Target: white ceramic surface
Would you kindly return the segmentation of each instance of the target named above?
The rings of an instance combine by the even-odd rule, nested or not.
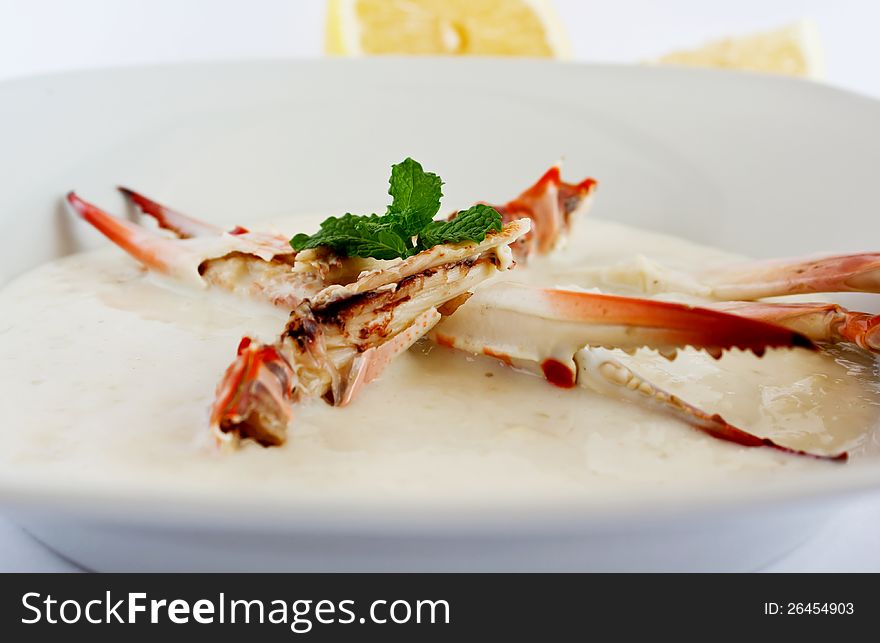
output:
[[[570,174],[599,176],[603,184],[594,215],[663,230],[747,254],[766,256],[814,251],[867,249],[880,235],[873,176],[880,164],[880,104],[869,99],[799,81],[689,70],[567,65],[540,62],[391,60],[189,65],[68,74],[0,84],[0,219],[3,231],[0,282],[47,259],[99,243],[97,235],[73,225],[59,198],[73,186],[101,204],[120,204],[113,185],[132,184],[187,209],[229,221],[295,211],[330,211],[379,206],[375,186],[384,183],[387,165],[409,154],[444,172],[449,202],[467,202],[530,181],[536,170],[564,153]],[[876,456],[816,474],[726,490],[599,509],[560,504],[537,511],[505,506],[478,511],[426,511],[417,506],[388,509],[223,503],[208,498],[130,497],[121,494],[28,484],[0,475],[0,500],[39,540],[92,569],[748,569],[761,566],[805,539],[844,496],[880,486]],[[877,298],[853,296],[846,301],[862,308],[877,308]]]

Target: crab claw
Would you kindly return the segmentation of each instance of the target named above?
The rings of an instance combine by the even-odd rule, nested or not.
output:
[[[119,186],[119,191],[136,205],[143,213],[153,217],[161,228],[171,231],[180,238],[187,238],[211,236],[216,236],[223,233],[223,229],[219,227],[193,218],[170,209],[128,188]]]
[[[248,253],[267,261],[287,257],[288,264],[295,253],[289,244],[288,238],[282,235],[251,231],[241,226],[236,226],[227,231],[222,228],[185,215],[160,204],[128,188],[119,187],[120,192],[135,204],[144,213],[155,219],[159,227],[173,232],[178,238],[183,239],[220,237],[224,235],[234,237],[238,242],[235,251]]]
[[[842,342],[851,342],[868,351],[880,353],[880,315],[851,311],[838,305],[829,303],[780,303],[758,302],[722,302],[711,305],[714,309],[783,326],[800,333],[818,343],[827,344],[834,344]]]
[[[117,218],[94,205],[85,201],[72,191],[67,194],[66,199],[75,212],[113,242],[148,268],[165,274],[180,275],[191,271],[193,262],[199,263],[188,250],[175,241],[123,219]]]
[[[758,261],[716,269],[705,276],[705,283],[711,287],[713,297],[722,300],[748,300],[795,294],[833,292],[863,292],[880,293],[880,253],[867,252],[819,257]]]
[[[501,215],[504,223],[527,217],[533,224],[530,232],[522,237],[513,247],[517,260],[525,261],[533,254],[547,254],[561,244],[565,239],[573,223],[590,205],[597,183],[595,179],[587,178],[579,183],[573,184],[562,182],[560,174],[560,167],[558,164],[551,167],[536,183],[514,199],[502,205],[492,205]],[[453,213],[450,218],[454,218],[458,213]]]
[[[319,270],[292,272],[296,255],[285,236],[236,228],[228,233],[170,210],[132,191],[121,188],[125,194],[159,222],[160,227],[174,232],[176,239],[114,216],[70,192],[67,196],[68,203],[85,220],[147,268],[176,278],[198,287],[215,286],[228,291],[265,300],[288,309],[323,288],[325,272]]]
[[[645,347],[672,357],[678,348],[690,346],[719,357],[723,351],[735,348],[751,351],[760,356],[767,348],[788,347],[814,348],[811,341],[799,333],[771,324],[721,312],[674,303],[568,290],[546,289],[514,283],[502,283],[479,291],[454,314],[437,326],[431,336],[438,344],[495,357],[518,368],[541,374],[553,384],[567,388],[575,386],[577,374],[574,354],[585,346],[623,349],[629,351]]]
[[[284,443],[287,425],[292,418],[292,399],[295,383],[295,373],[290,365],[274,346],[254,342],[250,337],[244,337],[239,344],[235,361],[228,367],[217,388],[210,418],[210,428],[220,446],[235,445],[241,439],[249,438],[266,447]]]
[[[607,348],[632,350],[643,347],[657,350],[667,356],[686,346],[704,350],[716,357],[730,348],[749,350],[760,356],[767,348],[786,347],[814,348],[812,342],[798,332],[765,322],[711,310],[658,301],[573,291],[537,288],[518,284],[499,284],[479,291],[430,334],[439,344],[493,357],[515,367],[542,375],[551,383],[564,388],[579,386],[613,397],[629,400],[673,415],[713,437],[747,446],[763,446],[789,453],[833,460],[846,460],[846,453],[831,456],[815,455],[782,446],[733,426],[718,415],[709,414],[658,387],[617,360]]]
[[[849,456],[846,452],[828,455],[816,454],[783,446],[768,438],[763,438],[731,425],[718,414],[710,414],[655,385],[623,364],[607,351],[602,349],[585,349],[577,353],[578,382],[581,386],[605,395],[631,401],[677,417],[698,430],[715,438],[747,447],[766,447],[788,454],[840,462],[846,461]]]

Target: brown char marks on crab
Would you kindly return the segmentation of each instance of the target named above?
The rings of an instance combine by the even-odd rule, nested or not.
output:
[[[297,346],[300,351],[305,351],[316,345],[321,335],[321,327],[314,315],[314,311],[305,302],[296,309],[296,314],[291,314],[285,328],[283,335],[289,337]]]
[[[479,259],[472,258],[428,268],[418,273],[405,277],[392,289],[379,289],[353,295],[313,309],[313,313],[320,324],[325,327],[335,326],[352,344],[358,351],[362,352],[381,343],[393,332],[389,327],[394,319],[395,311],[423,288],[423,283],[440,272],[450,272],[457,268],[470,269],[479,261],[495,263],[496,259],[492,256],[484,256]],[[361,315],[368,320],[361,326],[356,322]]]
[[[382,288],[352,295],[311,308],[309,316],[294,316],[286,329],[285,333],[304,347],[304,343],[313,344],[321,332],[326,333],[327,328],[335,328],[359,353],[380,344],[393,332],[390,327],[398,307],[412,299],[413,295],[421,290],[424,282],[439,272],[451,270],[457,267],[471,268],[478,260],[468,259],[427,269],[416,274],[405,277],[392,288]],[[361,316],[365,322],[359,323]]]
[[[367,324],[358,331],[358,335],[361,341],[366,342],[372,338],[383,338],[387,337],[389,333],[388,328],[394,310],[398,305],[402,304],[411,299],[409,294],[398,299],[386,302],[373,310],[379,320],[375,323]]]

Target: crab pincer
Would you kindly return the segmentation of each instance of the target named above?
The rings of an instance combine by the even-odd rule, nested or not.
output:
[[[656,385],[616,358],[610,351],[603,349],[584,349],[576,355],[579,376],[578,381],[579,385],[601,394],[629,401],[678,418],[694,428],[714,438],[746,447],[764,447],[788,454],[844,463],[848,458],[848,453],[817,454],[784,446],[768,438],[755,435],[729,423],[720,414],[707,412]]]
[[[513,245],[514,253],[518,261],[527,261],[530,256],[547,254],[564,243],[574,223],[589,207],[598,184],[594,178],[587,178],[576,184],[563,182],[561,178],[560,165],[556,164],[546,171],[536,183],[524,191],[520,195],[504,204],[492,204],[493,208],[500,213],[505,223],[525,217],[532,221],[532,229]],[[455,217],[457,213],[452,213],[450,219]]]
[[[675,303],[572,290],[543,288],[515,283],[500,283],[478,292],[458,311],[443,322],[432,334],[439,344],[496,357],[517,367],[545,375],[553,384],[572,388],[576,382],[575,353],[583,347],[614,348],[631,351],[641,348],[649,348],[672,357],[677,349],[690,346],[707,352],[717,358],[725,351],[734,348],[751,351],[760,357],[767,348],[814,347],[811,341],[799,333],[770,323],[748,319],[718,311]]]
[[[130,198],[163,229],[172,232],[173,237],[115,216],[70,192],[66,200],[77,214],[147,268],[198,287],[212,287],[263,300],[288,310],[324,287],[331,267],[319,261],[313,261],[310,271],[292,271],[296,254],[283,235],[249,231],[239,227],[227,231],[171,210],[128,189],[122,191]]]
[[[849,310],[839,305],[831,303],[769,302],[733,301],[711,304],[712,308],[737,315],[780,325],[798,332],[817,343],[830,345],[846,342],[852,343],[865,350],[875,353],[880,353],[880,315]]]
[[[207,237],[220,235],[224,232],[223,228],[194,218],[171,209],[154,201],[131,189],[120,186],[119,191],[145,214],[151,216],[161,228],[173,232],[177,237],[182,238]]]
[[[706,352],[717,359],[726,351],[733,349],[748,350],[761,357],[767,349],[796,348],[815,350],[813,342],[801,333],[769,322],[737,316],[720,311],[674,303],[571,290],[549,289],[512,283],[502,283],[479,291],[452,315],[441,322],[430,334],[437,344],[498,359],[515,368],[542,376],[552,384],[565,388],[580,386],[604,394],[629,400],[675,416],[713,437],[748,446],[765,446],[802,455],[812,455],[786,448],[733,426],[716,414],[710,414],[665,391],[623,364],[608,348],[631,352],[641,348],[652,349],[670,358],[681,348],[690,347]],[[836,460],[845,459],[845,453],[826,457]]]

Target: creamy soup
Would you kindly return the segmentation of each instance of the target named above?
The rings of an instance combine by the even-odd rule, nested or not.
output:
[[[346,408],[333,408],[320,401],[298,407],[284,447],[264,448],[248,442],[236,453],[217,453],[208,437],[207,416],[215,386],[244,334],[272,341],[287,316],[281,311],[214,291],[198,291],[149,275],[119,249],[108,249],[66,257],[20,276],[0,293],[0,356],[4,402],[2,475],[29,476],[71,484],[175,490],[221,495],[229,488],[314,500],[358,498],[469,502],[577,497],[591,499],[652,489],[729,483],[749,475],[771,476],[790,470],[844,466],[716,441],[678,420],[581,389],[563,390],[483,356],[471,356],[421,340]],[[775,350],[760,358],[733,350],[718,361],[688,349],[672,362],[647,351],[621,356],[656,383],[739,426],[792,447],[821,452],[851,451],[854,457],[868,449],[880,414],[880,373],[874,359],[852,348],[831,351]],[[698,269],[738,258],[675,238],[588,218],[579,224],[566,249],[503,278],[632,294],[633,289],[619,285],[626,266],[639,265],[674,289],[681,276],[659,268]],[[298,218],[273,223],[282,230],[308,229],[315,221]],[[673,293],[664,298],[695,301]]]

